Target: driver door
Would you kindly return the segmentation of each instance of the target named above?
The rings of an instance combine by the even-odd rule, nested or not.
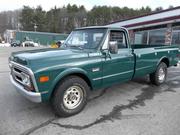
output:
[[[127,36],[125,31],[121,30],[111,30],[109,33],[109,41],[107,42],[117,42],[118,48],[118,52],[115,54],[111,54],[109,51],[109,57],[104,58],[103,61],[103,85],[106,86],[116,83],[122,82],[128,80],[129,80],[132,78],[134,71],[134,58],[132,54],[132,50],[128,47]],[[108,44],[109,46],[109,43]]]

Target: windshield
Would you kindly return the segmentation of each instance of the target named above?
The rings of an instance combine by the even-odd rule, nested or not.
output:
[[[63,47],[72,47],[82,49],[94,49],[98,48],[102,41],[105,34],[106,29],[84,29],[80,30],[76,30],[72,32],[64,43]]]

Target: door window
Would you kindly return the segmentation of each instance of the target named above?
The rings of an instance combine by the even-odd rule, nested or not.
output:
[[[118,49],[123,48],[127,48],[126,38],[125,37],[125,33],[122,31],[111,31],[110,34],[110,41],[114,41],[117,42],[118,46]]]

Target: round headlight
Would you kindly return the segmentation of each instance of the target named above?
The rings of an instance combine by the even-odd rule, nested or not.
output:
[[[23,84],[29,86],[30,88],[31,84],[31,83],[29,75],[25,74],[26,73],[21,73],[22,79]]]

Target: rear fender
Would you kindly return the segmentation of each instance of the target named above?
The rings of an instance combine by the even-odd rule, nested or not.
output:
[[[163,60],[167,60],[168,63],[164,63],[167,64],[167,67],[169,67],[170,62],[169,64],[169,59],[165,56],[164,56],[162,57],[161,58],[157,63],[156,66],[158,66]]]

